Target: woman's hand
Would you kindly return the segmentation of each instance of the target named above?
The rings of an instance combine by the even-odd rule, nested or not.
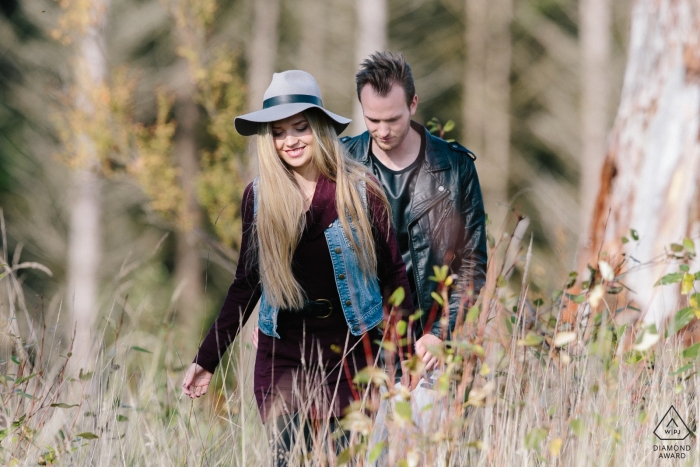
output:
[[[212,374],[196,363],[192,363],[186,372],[184,380],[182,384],[183,392],[191,398],[198,398],[206,393],[212,377]]]
[[[258,335],[259,327],[257,326],[255,326],[252,331],[251,336],[251,341],[255,349],[256,348],[257,350],[258,346]]]

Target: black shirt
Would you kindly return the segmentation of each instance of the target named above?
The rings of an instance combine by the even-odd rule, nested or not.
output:
[[[373,170],[374,174],[384,189],[391,208],[392,220],[401,254],[406,265],[406,270],[413,300],[414,309],[418,310],[418,304],[410,248],[410,241],[408,229],[412,197],[418,172],[424,160],[426,142],[424,132],[421,127],[418,132],[421,136],[421,144],[418,156],[415,161],[405,168],[398,171],[392,170],[383,165],[373,153],[370,146],[369,156],[373,159]]]

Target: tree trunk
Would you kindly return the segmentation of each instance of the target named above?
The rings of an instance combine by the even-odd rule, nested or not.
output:
[[[475,152],[479,158],[477,162],[487,213],[499,222],[505,213],[497,209],[498,203],[507,203],[508,175],[510,144],[510,113],[511,25],[513,17],[513,0],[494,0],[487,2],[480,0],[467,0],[465,9],[466,17],[466,43],[467,55],[464,88],[465,97],[463,110],[464,130],[464,144]]]
[[[176,247],[175,276],[178,292],[178,321],[188,330],[198,329],[196,325],[198,313],[203,313],[204,294],[203,267],[197,244],[197,230],[201,228],[202,216],[196,193],[196,180],[199,173],[199,163],[197,153],[196,128],[199,117],[199,110],[193,98],[196,92],[195,87],[189,79],[177,92],[177,99],[175,105],[175,118],[178,125],[174,140],[173,152],[180,171],[180,180],[185,202],[184,224],[176,235]]]
[[[92,329],[98,312],[97,301],[102,240],[101,217],[102,212],[101,199],[101,182],[96,173],[99,166],[99,156],[94,142],[89,134],[81,133],[75,135],[78,157],[84,162],[75,174],[74,198],[70,220],[68,250],[68,303],[73,312],[71,325],[68,331],[70,336],[75,328],[75,340],[73,344],[73,356],[70,361],[69,372],[75,374],[82,368],[89,369],[94,363],[94,358],[91,354],[93,343]],[[104,29],[110,0],[93,0],[89,11],[90,23],[79,45],[76,60],[75,74],[77,95],[75,101],[75,106],[88,116],[94,114],[97,103],[93,101],[96,90],[103,86],[106,74],[106,61],[103,53],[104,47]]]
[[[275,67],[278,41],[278,26],[280,10],[280,0],[254,0],[254,14],[252,32],[252,41],[248,49],[248,106],[250,111],[261,109],[264,92],[270,84]]]
[[[626,254],[627,267],[648,264],[634,269],[624,277],[624,282],[632,291],[630,297],[640,305],[645,321],[659,323],[678,308],[679,287],[653,287],[654,283],[669,270],[677,271],[677,264],[670,266],[664,261],[651,262],[665,255],[665,249],[671,242],[680,242],[685,236],[698,236],[700,217],[700,50],[700,5],[696,0],[639,0],[633,10],[630,47],[620,106],[614,125],[606,158],[600,176],[600,188],[591,220],[591,241],[582,263],[597,266],[600,252]],[[621,242],[623,236],[630,237],[630,228],[638,231],[639,241]],[[608,256],[606,260],[612,264],[622,259]]]
[[[581,225],[586,226],[592,214],[596,194],[600,184],[600,173],[605,157],[609,127],[610,70],[611,28],[611,0],[581,0],[579,5],[581,61],[581,133],[582,137],[581,152],[580,210],[582,221]],[[585,232],[581,239],[582,247],[588,247],[590,232]]]
[[[370,55],[378,51],[383,51],[387,48],[388,42],[388,7],[387,0],[356,0],[357,27],[356,34],[356,46],[355,55],[356,69],[359,69],[360,63]],[[353,121],[349,129],[348,134],[355,135],[366,131],[361,105],[356,98],[353,102]]]

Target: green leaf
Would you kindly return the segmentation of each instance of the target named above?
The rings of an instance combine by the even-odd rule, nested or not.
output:
[[[377,442],[379,443],[375,444],[371,451],[370,450],[369,461],[371,463],[376,462],[381,454],[385,446],[385,442]]]
[[[639,239],[639,237],[637,232],[635,229],[631,229],[630,232],[630,236],[631,236],[633,240],[638,241]]]
[[[406,334],[407,328],[407,322],[403,320],[401,320],[397,322],[396,327],[396,331],[399,336],[403,336]]]
[[[513,333],[513,327],[510,319],[507,315],[504,319],[506,326],[510,335],[514,334]]]
[[[566,293],[567,297],[575,303],[577,304],[581,304],[585,301],[586,297],[586,294],[582,294],[574,295]]]
[[[580,419],[576,418],[569,420],[569,425],[572,431],[576,436],[580,438],[584,433],[585,432],[585,428],[583,423]]]
[[[540,444],[544,441],[548,433],[547,429],[541,428],[535,428],[526,434],[525,439],[525,447],[529,450],[538,449]]]
[[[446,133],[451,131],[455,128],[455,124],[454,121],[450,120],[448,120],[445,124],[443,128],[443,131]]]
[[[629,242],[629,239],[627,237],[623,236],[620,243],[625,244]]]
[[[473,305],[475,306],[470,307],[467,313],[466,317],[466,321],[467,323],[471,323],[476,321],[479,315],[479,308],[477,305]]]
[[[528,332],[524,340],[518,340],[517,344],[521,346],[538,346],[544,341],[543,337],[532,332]]]
[[[684,249],[683,245],[675,243],[671,243],[673,244],[670,244],[670,249],[675,253],[679,253],[683,251]]]
[[[689,301],[691,306],[697,310],[699,310],[700,308],[700,293],[695,293],[690,296]]]
[[[664,276],[655,283],[654,286],[663,285],[667,285],[679,282],[683,279],[683,274],[678,272],[674,273],[670,273]]]
[[[34,396],[19,390],[15,390],[14,392],[19,395],[33,400],[38,400],[38,398],[34,397]]]
[[[396,415],[401,419],[407,422],[412,422],[412,413],[411,406],[410,402],[404,401],[397,401],[395,404],[395,408],[394,410]]]
[[[100,437],[90,432],[83,432],[76,435],[76,437],[79,437],[88,440],[98,439]]]
[[[689,363],[681,367],[675,371],[670,374],[673,376],[674,376],[684,372],[690,369],[694,366],[694,363]]]
[[[686,272],[683,276],[681,288],[681,293],[682,295],[686,295],[690,293],[693,289],[695,278],[694,280],[694,275],[687,273]]]
[[[692,255],[696,254],[695,253],[695,245],[693,240],[687,237],[683,239],[683,245],[686,250],[687,251]]]
[[[502,288],[506,287],[507,283],[506,279],[501,275],[499,275],[497,279],[497,286],[498,288]]]
[[[692,319],[695,316],[693,307],[687,307],[678,311],[675,315],[668,330],[667,337],[676,333],[686,326]]]
[[[15,364],[19,365],[20,363],[19,359],[15,356],[13,354],[10,358]]]
[[[700,342],[691,346],[684,350],[683,350],[682,354],[683,358],[686,358],[693,359],[697,358],[699,353],[700,353]]]
[[[442,298],[437,292],[433,291],[432,293],[431,291],[431,296],[440,306],[444,306],[444,302]]]
[[[129,419],[125,416],[121,415],[117,415],[117,421],[119,422],[128,421]]]
[[[147,353],[151,354],[152,352],[141,347],[137,346],[131,346],[130,348],[133,350],[144,353]]]
[[[18,385],[23,383],[37,376],[37,374],[32,374],[25,377],[20,377],[15,381],[15,385]]]
[[[70,405],[63,403],[55,403],[50,405],[51,407],[55,407],[65,409],[67,409],[80,406],[78,405],[80,404],[74,404]]]
[[[544,304],[544,300],[542,298],[538,298],[534,300],[533,303],[534,306],[539,307],[543,305]]]
[[[689,265],[687,264],[681,264],[679,267],[680,270],[686,273],[689,272]]]
[[[401,305],[403,302],[405,297],[405,293],[404,289],[401,285],[393,292],[389,299],[389,303],[393,306],[397,307]]]

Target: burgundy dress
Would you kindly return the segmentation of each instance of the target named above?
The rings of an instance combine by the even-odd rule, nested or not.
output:
[[[281,310],[276,321],[280,339],[268,336],[260,332],[254,372],[254,393],[263,421],[267,419],[273,405],[284,413],[297,412],[301,406],[308,407],[303,395],[307,394],[316,401],[314,409],[323,413],[330,408],[332,416],[342,416],[342,412],[357,396],[351,382],[357,371],[374,363],[378,352],[376,341],[382,337],[377,327],[358,337],[351,335],[342,310],[336,310],[327,318],[302,317],[293,311]],[[251,250],[254,203],[252,184],[246,188],[243,198],[243,229],[242,248],[234,282],[230,288],[219,315],[203,342],[195,359],[206,370],[214,372],[220,358],[248,318],[261,296],[258,268]],[[335,204],[335,183],[320,175],[310,208],[306,215],[306,228],[293,257],[293,274],[309,300],[339,300],[331,259],[324,231],[338,216]],[[368,203],[377,255],[377,273],[384,299],[400,286],[409,291],[405,268],[393,230],[387,223],[387,212],[377,197],[368,189]],[[402,305],[404,315],[412,312],[410,296]],[[346,359],[341,358],[346,348]]]

